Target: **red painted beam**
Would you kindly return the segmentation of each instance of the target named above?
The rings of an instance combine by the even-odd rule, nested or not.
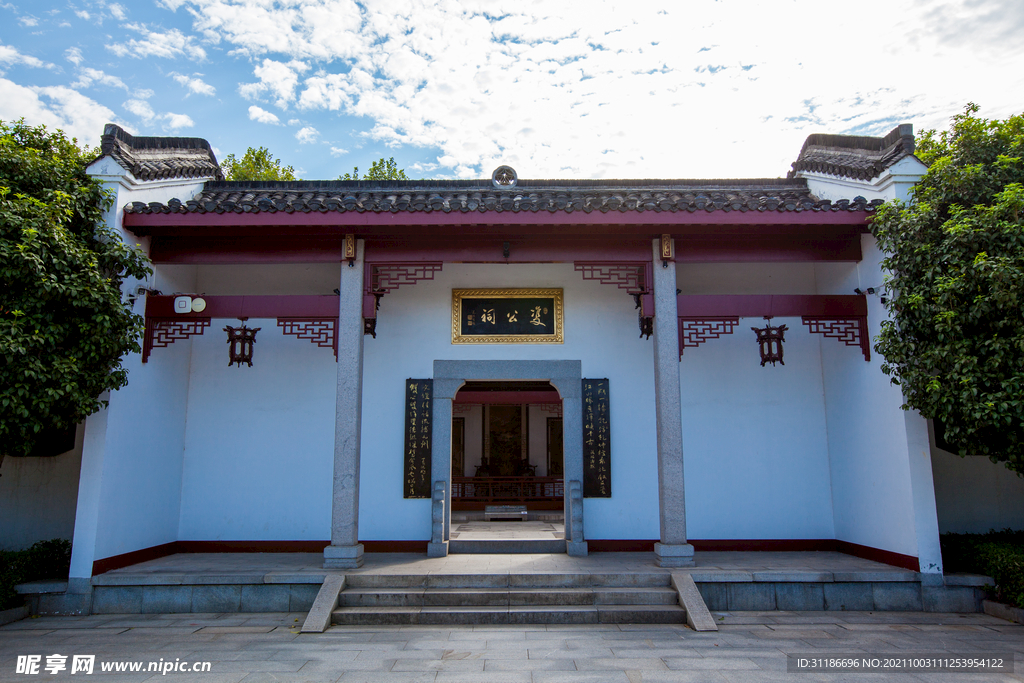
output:
[[[677,295],[677,315],[682,318],[753,317],[773,316],[778,317],[822,316],[848,317],[867,316],[866,297],[859,295]]]
[[[241,296],[212,296],[200,295],[206,303],[206,308],[200,313],[175,313],[173,308],[174,296],[158,295],[147,297],[146,308],[146,318],[249,318],[310,317],[335,318],[339,316],[339,297],[335,295]]]
[[[671,232],[670,226],[699,225],[714,226],[731,225],[866,225],[873,214],[863,211],[792,211],[788,212],[728,211],[717,210],[712,212],[598,212],[586,213],[517,212],[463,213],[425,212],[375,213],[371,212],[247,213],[124,214],[124,227],[139,235],[155,233],[157,228],[181,229],[191,227],[242,227],[248,230],[260,226],[290,229],[315,226],[335,228],[337,232],[357,232],[362,234],[385,233],[412,226],[496,226],[500,228],[513,226],[650,226],[652,233]]]
[[[508,405],[533,404],[561,404],[561,399],[557,391],[477,391],[459,390],[453,402],[457,404],[484,404],[493,405],[497,404]]]

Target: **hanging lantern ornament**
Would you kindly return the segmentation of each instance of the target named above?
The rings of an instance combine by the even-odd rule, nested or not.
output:
[[[759,346],[762,367],[770,361],[774,367],[776,361],[784,365],[783,352],[784,333],[788,329],[787,325],[775,326],[770,325],[771,316],[763,317],[768,323],[765,328],[750,328],[755,332]]]
[[[256,333],[262,328],[248,328],[245,324],[246,318],[239,318],[243,325],[239,327],[226,326],[224,329],[228,334],[227,342],[229,346],[229,366],[236,363],[239,368],[244,362],[251,368]]]

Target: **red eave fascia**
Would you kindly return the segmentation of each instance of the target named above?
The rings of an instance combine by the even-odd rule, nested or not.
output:
[[[368,212],[250,213],[124,214],[123,226],[137,235],[175,235],[178,229],[213,228],[206,233],[213,236],[218,228],[261,227],[263,234],[274,232],[284,235],[310,228],[321,234],[355,232],[362,234],[392,234],[406,227],[441,226],[649,226],[659,230],[673,226],[730,226],[803,225],[858,226],[866,229],[872,214],[866,211],[729,211],[718,210],[711,212],[591,212],[512,212],[464,213],[424,212],[380,213]]]

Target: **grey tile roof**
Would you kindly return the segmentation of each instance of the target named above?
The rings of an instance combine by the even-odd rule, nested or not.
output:
[[[489,180],[341,181],[246,182],[236,181],[207,182],[203,191],[193,199],[183,202],[174,198],[165,204],[135,202],[125,208],[126,212],[139,214],[168,213],[186,214],[190,213],[401,212],[540,212],[589,213],[733,211],[743,212],[872,211],[881,201],[867,202],[863,197],[835,202],[819,200],[810,193],[805,179],[697,180],[521,180],[515,188],[495,188]]]
[[[912,124],[900,124],[884,137],[853,136],[824,134],[814,134],[807,138],[796,161],[792,165],[792,171],[787,175],[794,179],[796,172],[805,171],[846,177],[858,180],[870,180],[878,176],[886,169],[901,159],[914,153],[915,145]]]
[[[107,123],[101,141],[101,157],[109,155],[139,180],[154,180],[170,178],[215,178],[219,180],[224,177],[209,143],[202,138],[146,137],[132,136],[117,125]]]

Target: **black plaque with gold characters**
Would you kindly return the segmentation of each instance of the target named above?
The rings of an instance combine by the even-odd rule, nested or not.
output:
[[[430,486],[431,451],[432,379],[408,379],[406,382],[404,498],[431,498]]]
[[[611,498],[610,452],[609,379],[582,379],[583,440],[583,496],[591,498]]]
[[[563,343],[563,289],[479,289],[475,290],[453,290],[452,311],[452,344],[483,343]]]

